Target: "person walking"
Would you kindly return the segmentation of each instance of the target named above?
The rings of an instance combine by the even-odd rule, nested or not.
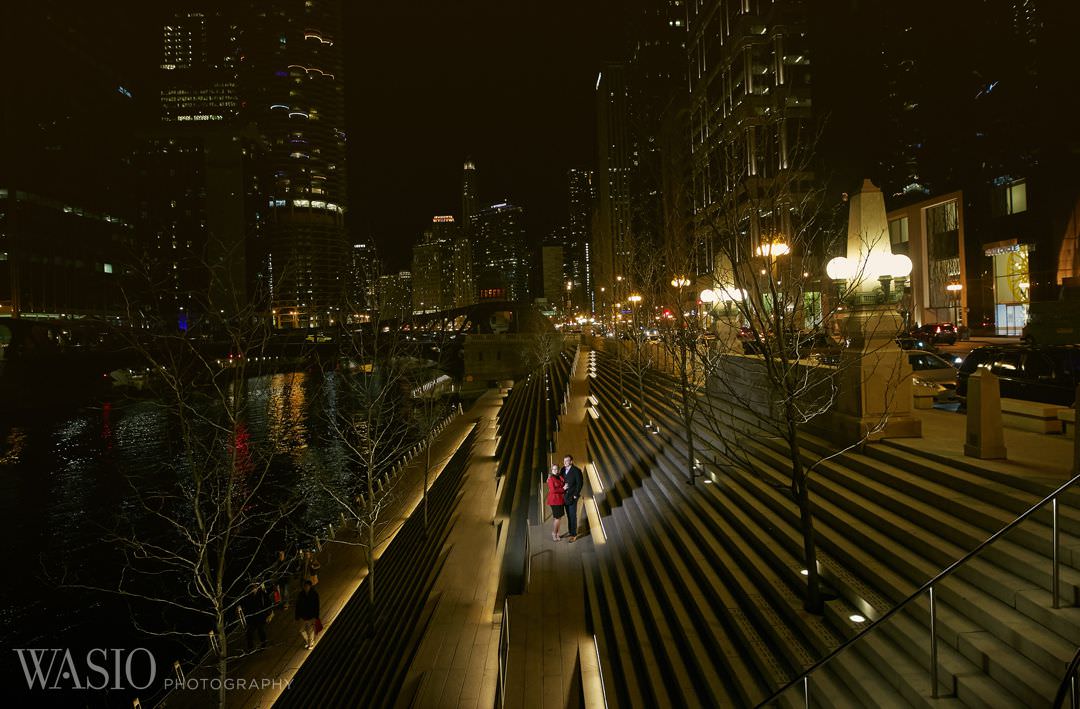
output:
[[[546,501],[552,512],[553,522],[552,540],[559,542],[560,523],[565,511],[565,479],[558,465],[553,464],[548,474],[547,481],[548,492]]]
[[[272,608],[270,598],[261,584],[252,584],[250,593],[241,600],[241,608],[244,615],[246,634],[246,650],[249,652],[253,651],[255,637],[258,636],[260,648],[265,648],[267,644],[266,626],[269,621]]]
[[[295,607],[295,619],[301,622],[300,633],[305,641],[305,649],[311,649],[315,643],[316,629],[316,624],[319,620],[320,610],[318,593],[313,586],[310,579],[304,579],[301,590],[296,600]]]
[[[582,471],[575,465],[572,455],[566,454],[563,460],[564,465],[561,472],[565,479],[564,500],[568,521],[567,526],[569,537],[568,541],[572,543],[576,540],[577,532],[577,504],[583,485],[583,478]]]

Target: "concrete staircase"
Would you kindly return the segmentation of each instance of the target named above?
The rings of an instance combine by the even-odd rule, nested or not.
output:
[[[661,430],[657,436],[641,430],[636,416],[620,405],[611,358],[601,356],[593,388],[601,417],[590,422],[590,454],[606,490],[601,513],[609,542],[584,562],[588,604],[610,703],[622,705],[663,704],[753,705],[864,627],[851,616],[878,618],[943,569],[1024,512],[1048,491],[1035,482],[946,461],[886,442],[821,463],[811,486],[822,575],[839,593],[821,617],[801,609],[805,585],[797,510],[787,491],[789,456],[781,441],[744,437],[751,469],[723,471],[711,462],[710,445],[718,445],[705,425],[695,431],[709,482],[686,483],[685,443],[672,404],[673,382],[660,374],[649,377],[646,408]],[[939,693],[947,698],[931,700],[927,601],[923,598],[878,627],[813,676],[811,693],[815,706],[1035,706],[1049,703],[1080,639],[1080,607],[1050,608],[1050,520],[1048,511],[1030,519],[963,567],[938,587]],[[1080,515],[1070,503],[1061,510],[1063,606],[1074,606],[1080,586]],[[802,440],[809,462],[835,451],[826,440],[807,434]],[[803,701],[790,692],[784,704]]]

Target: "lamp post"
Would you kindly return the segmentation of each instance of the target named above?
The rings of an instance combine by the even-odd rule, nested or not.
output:
[[[911,415],[912,400],[910,370],[906,357],[898,348],[896,338],[904,323],[896,304],[903,297],[906,281],[912,269],[912,262],[905,254],[892,254],[883,194],[867,179],[860,192],[850,197],[846,255],[832,259],[826,266],[826,272],[836,286],[845,308],[844,317],[839,321],[842,339],[849,343],[839,374],[839,391],[834,418],[837,437],[848,442],[921,435],[921,422]]]

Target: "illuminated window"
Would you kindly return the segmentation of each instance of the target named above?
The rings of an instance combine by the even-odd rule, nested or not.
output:
[[[1017,180],[1003,184],[998,184],[993,188],[992,201],[992,215],[1001,216],[1025,212],[1027,208],[1026,199],[1026,180]]]

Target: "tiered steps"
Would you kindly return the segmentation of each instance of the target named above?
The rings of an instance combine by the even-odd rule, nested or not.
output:
[[[811,480],[822,573],[841,592],[842,600],[828,603],[827,627],[800,627],[798,616],[778,614],[797,640],[774,637],[773,647],[797,647],[802,640],[810,657],[821,657],[836,638],[850,635],[856,626],[846,619],[851,607],[878,618],[945,567],[1014,519],[1047,492],[1034,483],[939,460],[887,442],[866,446],[865,454],[849,453],[821,464]],[[966,705],[1029,706],[1049,702],[1080,639],[1080,608],[1050,608],[1050,534],[1048,510],[1023,524],[941,584],[938,593],[939,673],[943,693]],[[659,486],[662,472],[685,493],[682,500],[671,497],[672,518],[700,520],[717,544],[730,546],[735,565],[750,574],[755,587],[800,597],[804,585],[798,576],[803,546],[796,508],[787,492],[789,455],[781,440],[743,438],[742,445],[751,453],[752,469],[721,473],[708,463],[716,484],[685,485],[685,445],[670,401],[673,382],[662,376],[650,377],[649,405],[663,432],[655,467],[641,490]],[[869,634],[830,666],[829,674],[862,702],[926,705],[944,703],[930,699],[927,601],[922,599]],[[1072,605],[1080,592],[1080,575],[1072,560],[1080,544],[1080,517],[1072,507],[1061,509],[1063,605]],[[802,440],[808,463],[835,451],[828,442],[807,434]],[[704,425],[696,430],[701,460],[710,461],[709,446],[718,444]],[[677,538],[704,543],[684,527]],[[769,598],[771,607],[794,609],[790,597],[783,604]],[[799,657],[783,657],[791,671],[799,668]],[[640,436],[631,425],[624,425],[623,436]],[[832,691],[811,693],[824,703]],[[620,547],[613,532],[609,554]],[[745,585],[732,578],[735,589]]]

